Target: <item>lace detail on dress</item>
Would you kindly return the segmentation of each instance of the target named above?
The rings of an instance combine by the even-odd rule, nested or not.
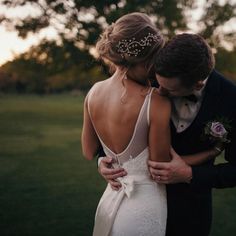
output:
[[[135,175],[139,174],[140,175],[144,175],[149,176],[148,165],[147,167],[148,153],[148,149],[145,149],[143,152],[136,157],[134,158],[130,158],[128,162],[123,163],[122,167],[127,171],[129,175]],[[143,154],[145,154],[146,158],[143,157]]]
[[[125,196],[117,213],[112,230],[110,235],[113,236],[127,235],[132,236],[165,236],[166,220],[166,195],[165,186],[156,184],[153,180],[150,179],[149,174],[148,168],[146,163],[148,158],[148,148],[142,154],[135,158],[123,164],[123,166],[128,173],[127,178],[133,178],[134,185],[130,197]],[[121,183],[126,177],[120,179]]]

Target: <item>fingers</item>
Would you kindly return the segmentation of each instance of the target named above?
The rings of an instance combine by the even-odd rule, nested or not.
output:
[[[153,175],[158,176],[168,176],[168,171],[164,170],[156,170],[154,171],[153,169]]]
[[[107,180],[114,180],[118,178],[122,177],[126,175],[126,172],[122,172],[124,171],[121,172],[116,174],[110,175],[103,175],[103,177]]]
[[[178,154],[179,153],[176,153],[174,149],[171,147],[170,152],[170,154],[172,158],[172,160],[175,160],[181,158]]]
[[[152,178],[156,183],[161,184],[167,184],[171,183],[171,178],[168,176],[158,175],[156,176],[152,176]]]
[[[170,152],[171,156],[174,156],[176,153],[172,146],[171,145]]]
[[[153,164],[151,160],[151,165],[149,165],[149,169],[151,176],[153,179],[154,180],[158,183],[165,183],[162,181],[170,181],[171,177],[171,173],[169,165],[163,165],[167,168],[158,168],[160,167],[164,167],[161,165],[158,164],[160,163],[153,162]]]
[[[157,162],[148,160],[148,166],[154,169],[168,169],[170,165],[170,163],[162,162]]]
[[[123,176],[127,175],[127,172],[122,168],[113,169],[109,168],[100,168],[100,172],[103,177],[107,180],[113,180]]]
[[[101,161],[102,163],[111,164],[112,162],[112,158],[108,157],[103,157]]]
[[[107,162],[111,163],[112,162],[112,158],[110,157],[103,157],[102,160],[102,162]]]
[[[171,177],[170,173],[168,171],[164,170],[154,170],[156,171],[151,171],[151,175],[154,180],[157,181],[155,180],[159,181],[161,180],[164,181],[169,181]]]
[[[158,162],[148,161],[149,169],[150,172],[153,179],[154,180],[158,183],[163,183],[170,180],[170,165],[167,163],[162,163]]]
[[[121,186],[120,182],[114,180],[110,180],[109,183],[112,189],[118,191],[121,187]]]
[[[155,176],[160,175],[166,175],[167,173],[167,171],[162,169],[155,169],[151,167],[152,168],[149,168],[150,173]]]
[[[159,184],[170,184],[170,182],[168,181],[161,180],[159,181],[154,181],[157,182]]]
[[[112,160],[112,158],[106,157],[104,158],[103,158],[100,164],[99,169],[99,170],[101,174],[108,182],[113,190],[118,191],[121,187],[121,185],[119,181],[116,181],[117,178],[122,177],[128,174],[127,173],[123,168],[117,168],[115,169],[111,168]]]
[[[100,173],[107,181],[116,179],[120,177],[122,177],[128,174],[127,173],[123,168],[115,168],[117,169],[112,168],[109,166],[110,160],[107,158],[103,158],[106,160],[102,160],[99,167],[99,171]]]

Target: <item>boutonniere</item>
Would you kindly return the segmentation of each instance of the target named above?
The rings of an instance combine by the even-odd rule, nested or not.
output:
[[[216,119],[207,123],[204,129],[204,133],[207,138],[214,143],[221,143],[223,144],[228,143],[231,141],[228,139],[228,135],[231,129],[230,122],[231,121],[225,118],[216,118]]]

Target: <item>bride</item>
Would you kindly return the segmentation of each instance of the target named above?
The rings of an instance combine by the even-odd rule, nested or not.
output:
[[[147,159],[166,162],[170,160],[169,152],[170,148],[170,136],[169,123],[171,108],[169,100],[165,97],[161,97],[154,88],[150,87],[149,78],[149,70],[152,66],[154,56],[163,45],[164,41],[160,33],[152,23],[147,15],[142,13],[132,13],[123,16],[105,30],[96,46],[99,56],[114,66],[115,72],[109,79],[95,84],[87,95],[84,104],[84,121],[82,135],[82,143],[83,153],[87,159],[92,159],[101,144],[107,156],[114,158],[112,168],[123,167],[128,175],[119,179],[122,186],[119,191],[115,191],[108,185],[99,203],[95,217],[94,236],[104,236],[108,235],[115,236],[134,236],[145,235],[165,236],[167,210],[165,186],[158,184],[151,179],[147,165]]]

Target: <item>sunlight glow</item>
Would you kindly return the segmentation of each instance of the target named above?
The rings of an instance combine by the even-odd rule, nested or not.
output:
[[[0,26],[0,65],[4,64],[5,62],[13,60],[16,56],[27,51],[31,46],[36,45],[37,45],[40,40],[44,38],[46,38],[50,40],[56,39],[57,37],[57,33],[55,29],[51,27],[48,28],[43,30],[37,35],[29,34],[29,35],[26,39],[22,39],[18,37],[16,32],[11,32],[7,31],[4,27]]]

